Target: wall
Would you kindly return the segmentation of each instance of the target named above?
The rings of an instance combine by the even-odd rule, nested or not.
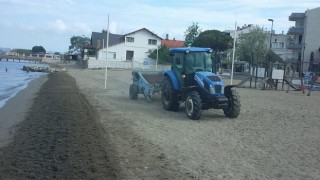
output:
[[[320,54],[319,50],[320,46],[320,8],[314,8],[316,9],[307,10],[306,13],[306,21],[305,40],[305,45],[306,45],[304,53],[304,61],[310,62],[310,56],[311,52],[314,52],[314,57],[315,61],[319,61],[320,59]],[[308,64],[303,68],[305,72],[308,68]]]
[[[164,70],[172,68],[171,67],[171,65],[156,65],[155,60],[149,59],[148,58],[145,62],[131,61],[119,61],[109,60],[108,63],[108,68],[130,69],[160,69]],[[104,69],[106,66],[106,60],[97,60],[94,58],[89,58],[88,62],[88,68],[91,69]]]
[[[284,61],[288,61],[288,60],[293,58],[293,53],[292,49],[287,49],[287,44],[289,44],[289,35],[281,34],[273,34],[272,37],[272,48],[273,52],[281,57]],[[281,45],[279,43],[283,43],[284,46],[283,47],[277,46],[279,47],[275,46],[275,43],[278,43],[277,45]],[[270,37],[270,33],[268,38],[269,39]],[[271,42],[268,42],[268,46],[270,43]]]

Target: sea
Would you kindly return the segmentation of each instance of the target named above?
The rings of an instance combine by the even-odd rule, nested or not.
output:
[[[29,83],[33,80],[38,78],[43,75],[45,75],[48,73],[38,72],[30,72],[22,71],[23,66],[38,66],[44,67],[48,66],[47,64],[33,63],[32,63],[28,61],[21,60],[20,62],[16,60],[14,61],[9,59],[8,61],[3,59],[0,62],[0,108],[2,108],[8,100],[15,96],[19,92],[27,87]]]

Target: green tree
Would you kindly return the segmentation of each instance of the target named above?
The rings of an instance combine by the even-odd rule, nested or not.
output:
[[[277,62],[282,63],[284,63],[284,61],[280,56],[276,54],[270,49],[267,51],[267,61],[273,63]]]
[[[219,67],[221,66],[221,61],[223,54],[223,52],[232,47],[232,43],[233,41],[232,37],[220,31],[216,30],[207,30],[205,31],[200,33],[199,35],[194,41],[192,45],[192,46],[199,47],[207,47],[211,48],[214,52],[213,61],[214,71],[217,72]]]
[[[190,25],[184,33],[185,37],[185,42],[186,46],[190,46],[192,45],[194,41],[198,36],[201,32],[201,30],[199,26],[198,27],[198,23],[194,23],[194,21],[191,26]]]
[[[265,61],[266,59],[266,55],[268,50],[266,45],[267,35],[262,29],[257,26],[257,27],[250,32],[245,34],[240,35],[237,41],[237,46],[236,44],[237,50],[237,54],[240,60],[242,61],[246,61],[250,63],[250,65],[257,63],[261,63]]]
[[[160,64],[164,64],[170,62],[171,62],[170,59],[169,49],[166,46],[162,45],[158,47],[158,63]],[[153,59],[157,59],[157,49],[153,50],[149,50],[149,54],[150,53],[148,57]]]
[[[69,53],[72,54],[81,54],[83,50],[83,46],[87,44],[90,44],[90,38],[83,36],[72,36],[70,40],[70,44],[71,44],[69,47]]]
[[[200,33],[198,37],[196,38],[192,44],[192,46],[201,47],[208,47],[212,49],[213,51],[217,52],[221,52],[226,50],[232,46],[232,42],[233,40],[231,36],[227,35],[226,36],[223,32],[216,30],[207,30],[205,31]]]
[[[32,47],[32,53],[46,53],[46,50],[41,46],[36,46]]]
[[[13,52],[15,52],[21,55],[24,54],[28,56],[29,55],[33,52],[32,51],[27,49],[14,49]]]

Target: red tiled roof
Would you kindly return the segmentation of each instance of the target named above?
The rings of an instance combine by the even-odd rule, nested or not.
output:
[[[164,39],[161,41],[161,45],[164,45],[168,48],[183,47],[185,47],[185,43],[184,41],[176,40],[172,40]]]

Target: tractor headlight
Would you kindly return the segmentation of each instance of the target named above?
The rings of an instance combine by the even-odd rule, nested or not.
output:
[[[210,93],[213,94],[215,93],[215,89],[211,84],[210,86]]]

